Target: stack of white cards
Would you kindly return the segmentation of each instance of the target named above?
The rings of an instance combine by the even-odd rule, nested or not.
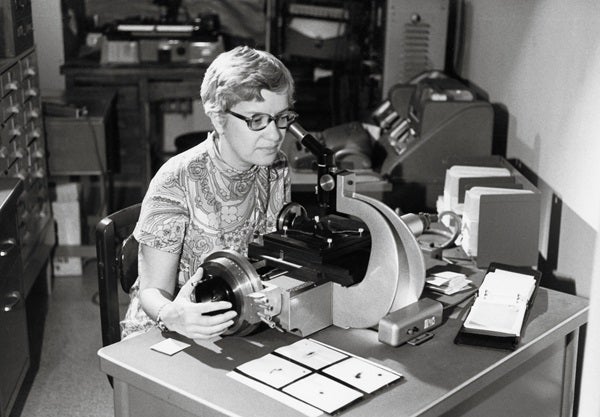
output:
[[[451,295],[459,292],[468,289],[472,281],[466,278],[465,274],[449,271],[440,271],[432,274],[426,278],[426,287],[434,291],[447,295]]]
[[[471,333],[498,336],[520,336],[529,301],[536,289],[536,279],[530,275],[497,269],[493,272],[487,273],[479,289],[478,294],[465,320],[464,325],[465,330]]]

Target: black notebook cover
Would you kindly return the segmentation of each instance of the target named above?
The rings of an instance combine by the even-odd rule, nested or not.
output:
[[[470,332],[462,325],[454,341],[457,344],[465,344],[500,349],[511,350],[515,350],[518,346],[521,336],[503,336],[485,335]],[[491,263],[488,268],[486,274],[498,270],[502,270],[532,276],[535,281],[535,288],[527,304],[526,311],[521,329],[521,334],[525,329],[531,308],[536,297],[542,274],[541,272],[531,268],[525,267],[520,267],[498,263]],[[469,315],[466,313],[465,318]]]

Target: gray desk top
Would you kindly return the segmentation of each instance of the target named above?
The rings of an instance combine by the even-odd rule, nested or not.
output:
[[[578,328],[587,321],[587,300],[540,287],[519,348],[512,352],[452,344],[461,323],[456,319],[450,319],[442,326],[434,330],[435,338],[417,347],[405,345],[395,348],[379,343],[376,332],[369,330],[344,330],[332,326],[312,336],[315,339],[387,366],[403,374],[405,378],[399,383],[378,394],[367,398],[343,412],[342,416],[434,416],[445,412]],[[276,348],[299,340],[296,336],[268,330],[249,337],[226,337],[210,345],[199,345],[193,342],[191,346],[173,356],[168,356],[151,350],[150,346],[164,339],[156,329],[144,334],[100,349],[101,368],[104,372],[159,398],[177,405],[188,412],[200,415],[271,416],[303,416],[299,412],[226,376],[236,366],[269,353]]]

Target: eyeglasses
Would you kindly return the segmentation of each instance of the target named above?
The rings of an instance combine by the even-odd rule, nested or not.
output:
[[[275,121],[276,126],[280,129],[286,129],[294,122],[298,115],[298,114],[290,110],[286,110],[273,116],[265,113],[256,113],[248,117],[242,115],[229,110],[225,111],[237,118],[245,121],[249,129],[253,131],[259,131],[265,129],[271,121]]]

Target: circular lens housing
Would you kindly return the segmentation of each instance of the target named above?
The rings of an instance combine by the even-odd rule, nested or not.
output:
[[[220,277],[211,275],[207,275],[203,280],[198,283],[195,288],[195,300],[200,303],[224,301],[230,302],[232,305],[232,309],[236,311],[239,314],[238,308],[232,288],[225,280]],[[228,310],[217,310],[206,314],[209,315],[215,315],[223,313]]]
[[[247,335],[257,328],[261,320],[256,315],[247,296],[252,293],[262,290],[263,286],[259,276],[252,264],[243,256],[232,250],[224,250],[215,252],[207,257],[202,265],[206,279],[200,282],[194,292],[195,302],[229,301],[238,314],[234,319],[233,325],[228,328],[224,335]]]

